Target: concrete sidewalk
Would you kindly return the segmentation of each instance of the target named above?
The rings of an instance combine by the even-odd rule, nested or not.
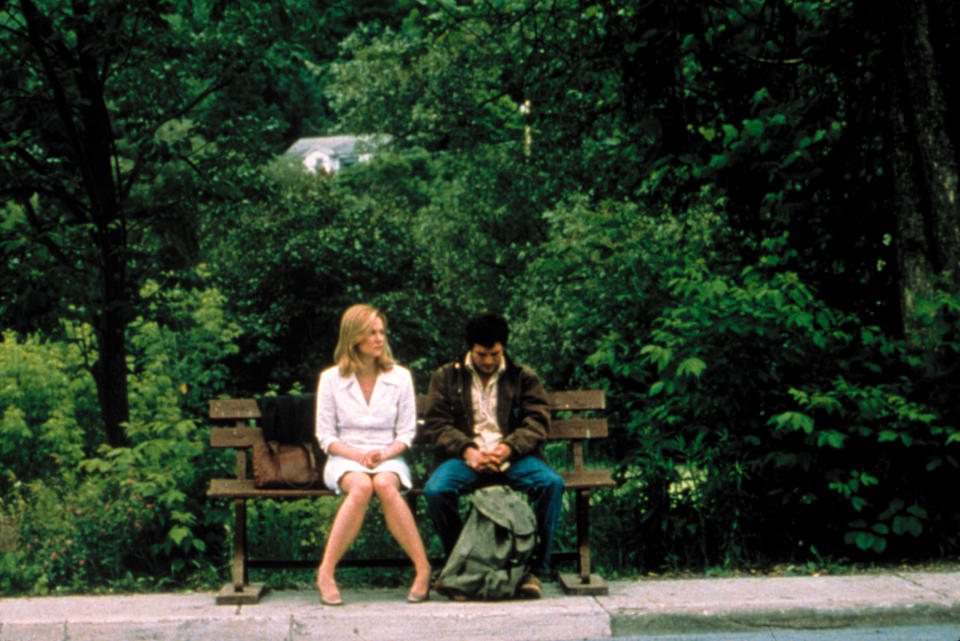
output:
[[[116,641],[128,639],[278,641],[361,639],[366,641],[491,640],[555,641],[593,639],[631,635],[754,630],[956,623],[960,637],[960,572],[900,572],[849,576],[664,579],[611,582],[609,597],[564,596],[556,583],[547,583],[543,600],[490,603],[455,603],[435,595],[429,603],[407,605],[404,589],[343,590],[344,607],[323,607],[315,591],[269,591],[257,605],[215,606],[213,593],[17,598],[0,598],[0,641]]]

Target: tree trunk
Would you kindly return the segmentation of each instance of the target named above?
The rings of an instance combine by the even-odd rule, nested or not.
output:
[[[101,286],[97,324],[99,355],[95,371],[99,402],[108,442],[116,447],[128,443],[123,425],[129,418],[128,381],[126,331],[130,317],[130,301],[127,278],[127,238],[125,220],[117,191],[117,184],[113,170],[113,131],[97,60],[87,53],[99,37],[87,28],[77,28],[79,74],[75,77],[79,90],[85,99],[81,106],[78,131],[78,145],[82,152],[82,170],[85,188],[89,198],[94,229],[93,234],[100,258],[99,271]]]
[[[32,0],[21,0],[21,7],[26,20],[28,36],[41,63],[73,159],[79,171],[86,202],[75,207],[74,214],[90,224],[92,242],[96,249],[97,264],[89,266],[97,281],[85,302],[93,312],[98,354],[93,370],[107,442],[116,447],[128,443],[123,425],[129,418],[126,330],[130,316],[127,274],[126,225],[119,199],[113,166],[113,134],[109,112],[106,105],[100,66],[94,55],[100,35],[93,21],[87,20],[89,3],[73,2],[72,10],[76,17],[76,46],[71,48],[48,18],[42,14]]]
[[[129,418],[129,408],[125,335],[126,323],[123,317],[127,312],[118,308],[108,309],[101,312],[97,325],[96,332],[98,340],[98,359],[93,368],[101,414],[108,443],[114,447],[129,444],[123,425]]]
[[[897,242],[900,283],[901,311],[906,337],[918,347],[926,341],[928,324],[923,317],[933,312],[924,308],[924,301],[930,299],[940,277],[948,277],[947,285],[955,288],[958,282],[957,268],[960,255],[960,205],[957,201],[958,174],[956,157],[946,128],[946,102],[937,74],[936,55],[929,34],[929,10],[927,0],[895,0],[890,34],[897,36],[893,65],[892,118],[894,133],[894,177],[897,189]]]
[[[921,200],[917,174],[918,169],[908,145],[908,134],[905,117],[899,102],[899,83],[895,80],[892,84],[894,89],[892,93],[893,101],[892,115],[893,127],[893,169],[896,199],[894,206],[896,210],[896,248],[899,276],[899,299],[901,314],[901,327],[906,337],[918,347],[929,338],[929,327],[921,322],[919,313],[922,302],[932,298],[936,272],[930,260],[931,254],[923,212],[925,205]]]

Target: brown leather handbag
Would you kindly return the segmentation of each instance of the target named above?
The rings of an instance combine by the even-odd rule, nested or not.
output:
[[[312,443],[282,444],[275,441],[253,443],[252,461],[254,484],[257,488],[295,488],[302,489],[318,484],[321,477],[321,471],[314,448]]]

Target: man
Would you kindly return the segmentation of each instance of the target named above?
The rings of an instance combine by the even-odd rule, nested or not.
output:
[[[425,485],[424,492],[430,514],[448,558],[462,529],[458,506],[459,496],[488,485],[506,485],[528,496],[537,519],[537,545],[533,557],[533,572],[521,581],[517,594],[530,598],[542,597],[542,587],[536,575],[548,575],[552,542],[561,506],[564,484],[562,478],[541,459],[541,451],[548,432],[550,418],[546,393],[536,374],[529,368],[512,361],[505,353],[509,332],[506,321],[498,315],[483,314],[468,321],[465,334],[469,351],[463,359],[440,367],[431,378],[424,417],[424,432],[443,460]]]

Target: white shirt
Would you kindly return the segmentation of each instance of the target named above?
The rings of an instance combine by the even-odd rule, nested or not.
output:
[[[397,440],[410,447],[416,434],[416,403],[412,377],[408,369],[396,365],[389,371],[378,374],[369,404],[365,401],[357,376],[341,377],[337,366],[326,369],[320,375],[316,397],[316,416],[315,429],[318,442],[325,453],[329,451],[330,444],[338,440],[364,451],[382,449]]]
[[[481,451],[491,451],[502,441],[503,435],[500,427],[497,422],[497,403],[498,381],[501,374],[506,368],[505,359],[501,359],[498,370],[485,385],[474,367],[469,352],[464,362],[471,375],[471,395],[474,429],[474,442]]]

